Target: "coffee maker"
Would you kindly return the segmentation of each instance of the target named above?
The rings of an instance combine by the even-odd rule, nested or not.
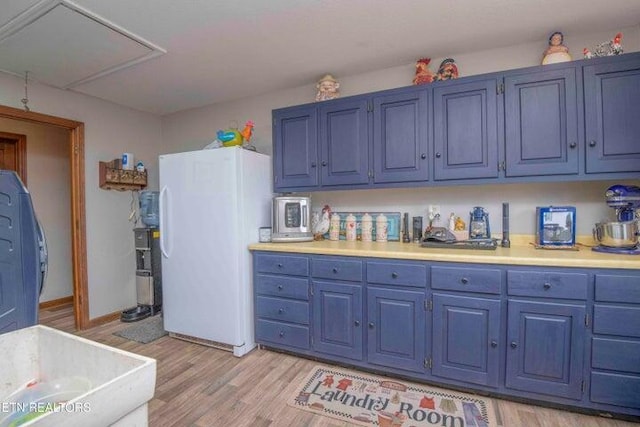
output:
[[[599,245],[593,248],[594,251],[608,253],[640,255],[640,242],[638,237],[640,234],[640,220],[635,213],[640,209],[640,187],[636,186],[619,185],[615,185],[608,188],[605,193],[606,202],[608,206],[615,209],[617,221],[596,223],[593,232],[594,239]]]

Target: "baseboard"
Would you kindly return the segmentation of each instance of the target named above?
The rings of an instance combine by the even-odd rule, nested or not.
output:
[[[91,328],[102,325],[109,322],[120,319],[121,313],[120,311],[112,313],[102,316],[89,320],[89,322],[86,329]]]
[[[39,304],[39,309],[47,309],[60,306],[71,304],[73,303],[73,296],[67,296],[69,297],[65,297],[40,303]]]

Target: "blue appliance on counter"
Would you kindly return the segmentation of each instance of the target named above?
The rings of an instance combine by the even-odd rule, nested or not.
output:
[[[47,272],[47,258],[46,241],[43,231],[36,218],[29,192],[15,172],[7,170],[0,170],[0,296],[0,334],[37,324],[39,299]]]

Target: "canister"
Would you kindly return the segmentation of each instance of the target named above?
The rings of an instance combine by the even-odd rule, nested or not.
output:
[[[362,216],[361,223],[361,241],[366,242],[372,242],[372,237],[373,221],[372,216],[366,213]]]
[[[339,239],[340,225],[340,217],[337,213],[333,213],[330,219],[330,221],[329,240],[334,241],[338,241]]]
[[[380,213],[376,218],[376,242],[387,242],[388,234],[388,222],[387,218],[384,214]]]
[[[346,218],[345,231],[346,229],[346,240],[349,241],[355,241],[356,239],[356,218],[353,214],[349,214]]]

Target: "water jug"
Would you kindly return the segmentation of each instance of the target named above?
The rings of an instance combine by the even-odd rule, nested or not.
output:
[[[159,227],[159,203],[158,205],[159,191],[142,190],[139,195],[140,214],[141,222],[148,227]]]

